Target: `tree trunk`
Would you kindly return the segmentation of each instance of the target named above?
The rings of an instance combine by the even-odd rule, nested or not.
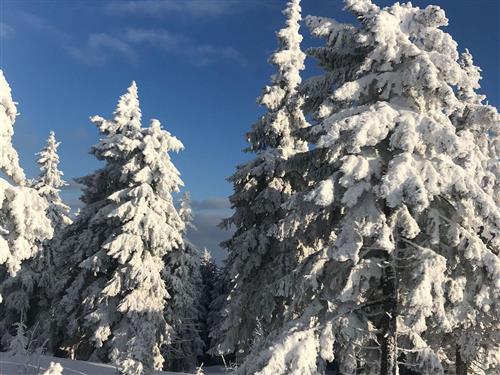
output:
[[[382,291],[386,299],[383,310],[384,314],[382,318],[381,327],[382,331],[380,337],[381,352],[380,375],[399,375],[397,360],[397,319],[398,293],[396,271],[389,254],[387,254],[387,262],[383,268],[382,283]]]
[[[467,375],[468,366],[466,362],[463,359],[460,353],[460,348],[457,344],[456,349],[456,360],[455,364],[456,368],[456,375]]]

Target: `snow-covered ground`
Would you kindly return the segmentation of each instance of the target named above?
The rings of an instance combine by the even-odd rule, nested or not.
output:
[[[115,367],[109,365],[82,361],[77,361],[47,356],[42,356],[37,360],[32,362],[29,367],[29,372],[25,373],[25,362],[24,358],[18,357],[13,358],[4,353],[0,353],[0,375],[38,375],[43,373],[45,369],[49,366],[50,362],[59,362],[63,367],[63,375],[116,375]],[[216,375],[229,374],[231,372],[225,372],[223,367],[218,366],[202,368],[206,374]],[[161,372],[157,372],[156,375],[181,375],[186,373]]]

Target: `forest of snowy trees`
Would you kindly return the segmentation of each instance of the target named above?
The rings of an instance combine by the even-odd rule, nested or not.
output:
[[[224,364],[228,372],[241,375],[402,374],[500,374],[500,115],[479,92],[481,73],[468,50],[460,51],[452,36],[441,30],[449,21],[437,5],[421,9],[409,3],[380,8],[373,0],[344,0],[345,10],[355,15],[357,23],[343,24],[331,18],[301,15],[300,0],[290,0],[284,11],[284,27],[277,32],[278,46],[268,60],[276,69],[257,101],[266,111],[247,132],[249,159],[230,176],[232,215],[220,224],[235,231],[222,245],[228,252],[222,267],[214,263],[208,249],[198,249],[187,236],[194,219],[189,194],[170,155],[185,149],[181,141],[164,129],[157,118],[143,124],[137,83],[132,82],[109,117],[90,116],[100,135],[90,152],[103,167],[76,180],[83,188],[83,208],[75,214],[59,195],[66,183],[59,168],[58,141],[51,131],[44,147],[35,157],[41,174],[28,180],[12,143],[17,112],[16,96],[6,79],[9,73],[0,71],[0,350],[11,357],[45,353],[55,357],[113,364],[120,375],[149,375],[159,370],[204,374],[203,365]],[[302,51],[302,23],[319,42],[317,46]],[[307,55],[322,70],[319,75],[302,80]],[[61,375],[62,366],[54,361],[44,374]]]

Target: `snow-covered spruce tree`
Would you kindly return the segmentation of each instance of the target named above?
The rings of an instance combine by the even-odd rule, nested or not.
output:
[[[111,121],[95,115],[90,120],[97,125],[102,135],[100,142],[90,151],[106,165],[94,173],[78,180],[84,187],[83,201],[85,205],[75,222],[66,228],[59,250],[67,268],[66,275],[60,280],[67,287],[56,311],[61,332],[66,333],[62,345],[74,358],[94,358],[114,363],[123,375],[151,374],[154,369],[161,369],[164,361],[159,348],[170,341],[171,329],[163,317],[169,295],[161,275],[164,268],[163,258],[171,251],[182,246],[184,224],[173,203],[172,194],[183,184],[167,153],[183,149],[181,142],[162,129],[158,120],[152,120],[149,128],[141,128],[141,116],[135,82],[120,99]]]
[[[197,360],[203,353],[204,345],[200,335],[202,320],[204,314],[202,302],[202,282],[200,270],[200,259],[197,249],[185,238],[188,227],[194,227],[192,223],[193,217],[189,195],[186,191],[180,202],[179,214],[185,225],[183,233],[184,239],[182,246],[168,253],[165,260],[164,276],[170,298],[165,309],[165,318],[167,322],[173,329],[172,343],[166,347],[164,358],[168,361],[166,366],[168,370],[179,371],[193,371],[197,365]]]
[[[210,341],[210,346],[207,354],[211,356],[216,356],[219,354],[215,349],[215,343],[219,342],[223,337],[224,332],[223,330],[227,312],[226,308],[228,303],[227,299],[231,288],[231,286],[227,262],[226,261],[222,267],[217,267],[217,271],[215,279],[212,300],[210,303],[208,313],[207,320],[208,334]]]
[[[287,19],[286,26],[277,33],[279,47],[268,60],[279,70],[271,78],[272,84],[266,87],[258,102],[268,110],[252,128],[248,135],[249,146],[248,151],[256,153],[255,158],[239,167],[230,179],[234,186],[234,194],[229,198],[236,213],[223,224],[236,227],[236,231],[232,238],[223,244],[229,252],[227,267],[231,281],[231,289],[223,312],[224,320],[210,333],[215,340],[214,353],[223,354],[237,351],[245,353],[252,344],[257,322],[261,322],[265,332],[280,324],[290,293],[289,271],[294,267],[296,253],[268,235],[269,230],[283,215],[281,205],[293,192],[300,177],[293,171],[283,169],[284,162],[295,153],[307,151],[306,143],[297,139],[294,132],[307,126],[302,110],[303,99],[296,91],[301,81],[300,72],[304,67],[305,54],[299,49],[302,38],[299,32],[299,22],[301,18],[300,0],[289,1],[284,13]]]
[[[55,138],[55,132],[50,131],[46,146],[37,154],[39,157],[37,161],[40,167],[41,172],[38,178],[34,181],[33,186],[39,193],[43,197],[48,201],[47,215],[51,221],[56,235],[65,226],[72,222],[69,216],[70,208],[62,200],[60,196],[60,189],[67,184],[62,178],[63,174],[58,168],[59,162],[59,158],[57,150],[60,144]]]
[[[13,325],[15,328],[15,333],[10,341],[9,346],[8,355],[14,357],[25,357],[29,356],[28,348],[29,344],[29,339],[27,335],[26,326],[21,320]]]
[[[44,240],[50,238],[53,233],[50,223],[45,214],[46,203],[35,190],[27,187],[24,173],[19,164],[17,152],[12,146],[13,126],[17,114],[17,110],[11,96],[11,90],[1,70],[0,72],[0,213],[0,289],[5,291],[6,283],[17,276],[27,288],[32,284],[31,275],[17,275],[23,262],[37,255]],[[29,305],[29,297],[25,289],[18,291],[14,290],[0,303],[0,331],[3,339],[7,341],[13,329],[12,325],[20,319],[21,315],[26,316],[26,311]],[[8,341],[3,343],[8,345]]]
[[[208,349],[212,347],[209,335],[211,324],[209,319],[212,303],[218,296],[218,292],[217,283],[220,271],[217,266],[213,261],[211,254],[208,249],[205,248],[201,257],[200,269],[202,284],[201,303],[204,316],[202,317],[200,338],[201,337],[204,343],[204,347]],[[204,358],[204,363],[208,362],[209,358]]]
[[[59,188],[65,184],[61,178],[62,172],[58,170],[59,159],[57,152],[58,143],[55,139],[54,133],[51,132],[47,141],[47,146],[38,153],[39,157],[38,162],[41,172],[40,176],[32,182],[32,186],[47,203],[46,214],[52,225],[54,236],[51,240],[45,241],[37,254],[23,262],[18,276],[6,278],[1,287],[1,292],[7,302],[3,310],[2,325],[7,327],[17,321],[21,315],[25,317],[27,325],[37,337],[40,344],[47,340],[51,336],[53,319],[53,310],[51,304],[53,287],[57,270],[54,266],[52,244],[65,226],[71,223],[69,216],[69,207],[63,203],[59,195]],[[13,304],[9,301],[17,301]],[[47,348],[52,351],[51,347]]]
[[[308,17],[307,22],[314,35],[326,37],[326,48],[311,51],[325,68],[329,79],[334,76],[331,96],[318,95],[315,104],[317,123],[306,133],[306,139],[317,146],[309,154],[307,177],[315,180],[309,190],[295,195],[284,206],[290,211],[276,228],[277,238],[294,239],[323,249],[303,260],[296,270],[297,281],[289,322],[249,355],[239,374],[324,374],[326,362],[337,361],[343,374],[398,374],[398,366],[422,374],[443,374],[443,366],[454,361],[455,349],[449,350],[444,338],[452,336],[466,365],[481,358],[486,373],[495,372],[498,337],[500,284],[499,236],[500,212],[492,194],[495,182],[494,135],[499,133],[499,117],[494,108],[481,105],[472,98],[478,81],[458,56],[456,42],[439,28],[448,23],[443,11],[434,5],[421,9],[408,4],[398,4],[382,9],[368,0],[345,0],[346,7],[360,20],[360,26],[344,25],[324,18]],[[331,74],[338,68],[341,74]]]
[[[46,204],[33,189],[25,186],[26,182],[24,172],[20,166],[17,151],[12,147],[13,126],[17,114],[17,110],[11,95],[11,90],[1,70],[0,73],[0,171],[3,175],[0,179],[0,264],[4,265],[12,277],[19,269],[22,261],[31,257],[39,250],[39,245],[45,239],[51,237],[53,232],[49,222],[44,213]]]

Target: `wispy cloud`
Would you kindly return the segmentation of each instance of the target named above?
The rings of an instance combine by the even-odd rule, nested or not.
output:
[[[69,133],[72,139],[77,140],[86,141],[94,137],[94,135],[91,131],[90,127],[87,125],[82,125],[80,126],[72,127]]]
[[[193,200],[191,203],[193,210],[230,210],[231,208],[230,203],[228,199],[224,197],[212,197],[214,198],[209,198],[201,200]]]
[[[45,19],[35,14],[24,12],[19,15],[26,26],[35,31],[49,36],[56,41],[75,59],[85,64],[92,65],[101,65],[107,62],[112,55],[119,55],[126,58],[129,62],[135,62],[137,57],[133,48],[123,41],[106,33],[94,33],[89,35],[85,43],[81,46],[77,46],[71,35]]]
[[[234,11],[238,5],[242,5],[242,2],[223,0],[139,0],[119,1],[115,0],[108,4],[105,8],[108,13],[116,15],[127,14],[142,15],[155,17],[176,16],[182,14],[197,17],[217,17]]]
[[[26,25],[33,30],[49,35],[59,41],[66,43],[70,41],[71,37],[68,33],[62,30],[56,26],[50,23],[43,18],[37,15],[27,12],[23,12],[20,16]]]
[[[209,44],[198,43],[185,35],[172,33],[164,29],[127,29],[126,39],[131,43],[140,44],[148,44],[164,51],[168,53],[184,57],[192,64],[200,66],[205,66],[223,60],[236,62],[241,65],[246,65],[246,59],[234,47],[216,46]]]
[[[0,22],[0,39],[5,38],[6,38],[13,36],[15,34],[15,30],[9,25],[3,22]]]
[[[84,63],[90,65],[102,65],[108,61],[112,55],[118,55],[127,59],[128,61],[133,63],[137,61],[137,55],[134,49],[125,41],[105,33],[96,33],[94,34],[90,34],[85,45],[80,47],[72,45],[66,47],[71,56]]]
[[[137,29],[129,28],[123,33],[114,35],[103,33],[90,35],[85,45],[81,46],[70,45],[66,48],[74,58],[88,65],[103,65],[115,55],[119,55],[126,58],[130,62],[134,63],[138,61],[138,48],[152,47],[154,51],[159,51],[185,59],[190,63],[197,66],[206,66],[221,61],[234,62],[241,65],[247,64],[245,58],[235,49],[230,47],[199,43],[186,35],[173,33],[163,29]]]
[[[52,40],[57,41],[71,57],[84,64],[97,66],[105,64],[113,58],[124,58],[130,63],[137,63],[141,54],[137,53],[139,48],[150,47],[173,56],[177,56],[196,66],[204,66],[223,61],[236,63],[243,66],[247,64],[245,57],[237,50],[230,46],[218,46],[207,43],[201,43],[184,34],[174,33],[162,28],[156,29],[150,29],[130,28],[120,32],[110,32],[92,33],[82,42],[78,43],[71,35],[39,16],[28,12],[24,12],[20,15],[27,28],[50,36]],[[207,1],[187,0],[185,1],[145,1],[138,2],[132,1],[112,3],[108,5],[119,7],[125,6],[127,9],[158,6],[162,9],[170,8],[180,10],[194,8],[196,4],[211,14],[217,13],[215,9],[222,10],[226,3],[232,3],[227,1]],[[0,23],[0,37],[11,36],[15,32],[10,26],[4,23]]]
[[[211,64],[222,60],[235,62],[243,66],[247,65],[247,62],[245,58],[239,51],[232,47],[218,47],[211,45],[199,45],[192,48],[186,51],[186,55],[187,55],[190,62],[196,65],[202,66]]]
[[[190,39],[182,35],[172,33],[164,29],[131,29],[133,28],[127,30],[126,36],[127,40],[133,43],[149,43],[169,51],[173,51],[179,48],[184,44],[191,43]]]

